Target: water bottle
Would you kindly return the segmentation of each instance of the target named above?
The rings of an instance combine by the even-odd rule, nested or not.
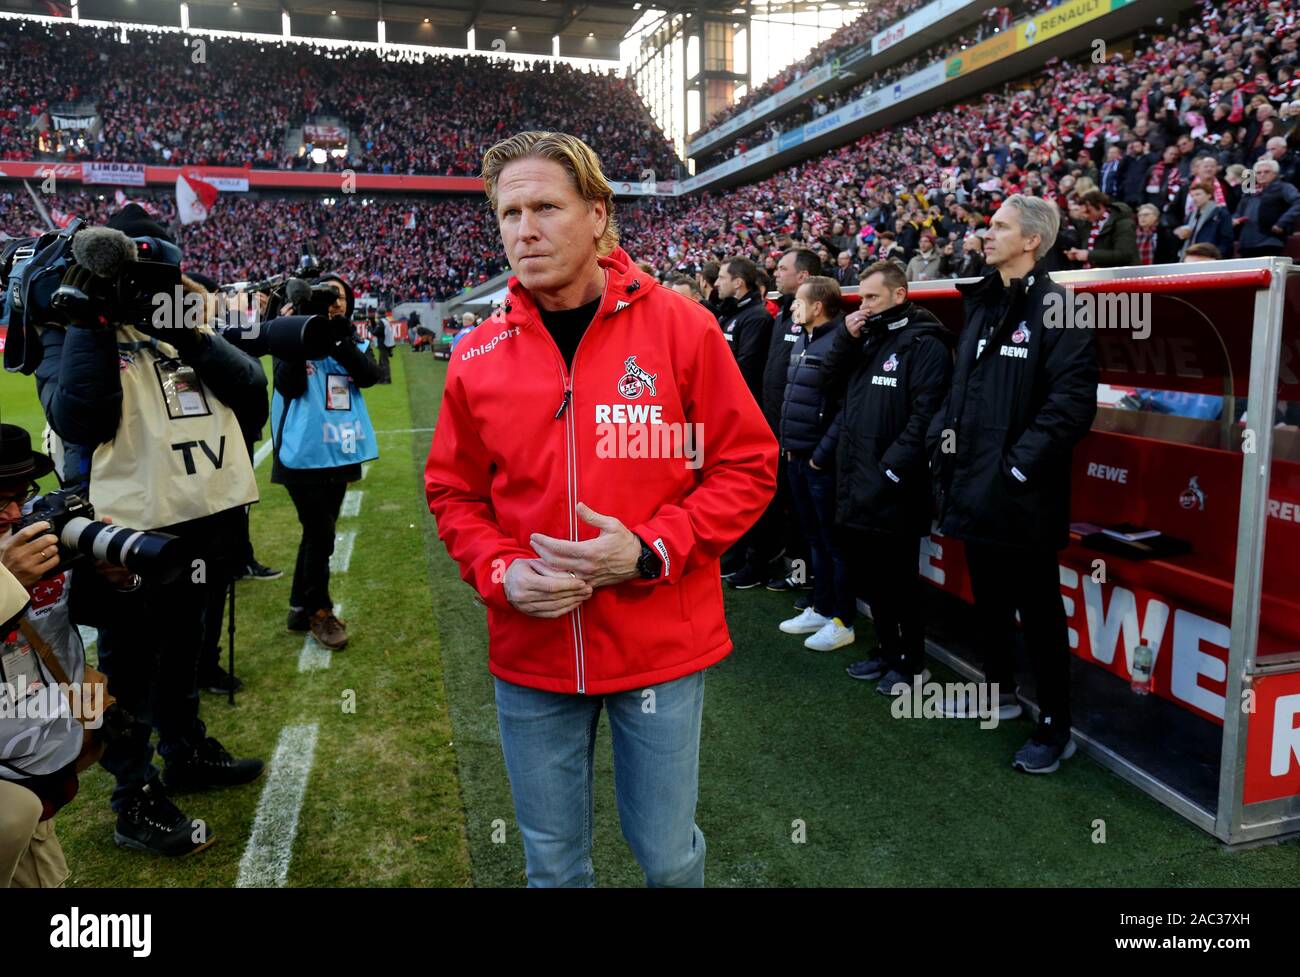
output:
[[[1143,640],[1134,650],[1132,669],[1131,688],[1134,693],[1140,695],[1146,695],[1150,692],[1155,650]]]

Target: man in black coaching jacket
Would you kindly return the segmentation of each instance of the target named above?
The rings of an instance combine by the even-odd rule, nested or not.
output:
[[[999,719],[1019,716],[1012,664],[1015,613],[1019,611],[1042,714],[1034,732],[1012,761],[1015,768],[1030,773],[1052,773],[1072,754],[1067,627],[1060,590],[1057,551],[1068,543],[1072,448],[1089,430],[1095,414],[1099,366],[1092,330],[1049,327],[1044,320],[1053,305],[1059,323],[1066,293],[1043,271],[1042,260],[1056,237],[1060,216],[1054,203],[1017,194],[1009,197],[993,217],[985,241],[985,255],[992,272],[977,283],[959,286],[965,301],[965,326],[959,340],[951,392],[929,428],[928,445],[939,501],[939,523],[942,533],[964,540],[987,681],[999,687]],[[973,716],[972,702],[949,703],[948,715]]]
[[[851,572],[871,607],[879,646],[875,655],[847,666],[854,679],[878,681],[877,692],[891,696],[907,690],[915,675],[925,682],[921,579],[918,572],[920,541],[931,529],[932,504],[925,441],[928,426],[948,391],[952,370],[951,348],[955,339],[929,311],[909,301],[905,273],[895,261],[878,261],[863,271],[859,287],[861,306],[845,319],[824,362],[830,388],[842,390],[843,413],[838,444],[837,524],[843,527]]]

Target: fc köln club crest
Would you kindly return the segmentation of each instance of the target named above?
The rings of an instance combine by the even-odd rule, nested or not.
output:
[[[897,369],[898,365],[898,359],[896,353],[893,353],[882,365],[882,370],[886,372],[891,372]]]
[[[1029,339],[1030,332],[1025,321],[1022,321],[1014,332],[1011,337],[1012,343],[1021,344],[1025,342]]]
[[[655,385],[657,374],[649,374],[638,366],[634,355],[628,357],[625,361],[625,373],[618,382],[618,392],[627,399],[632,400],[639,398],[644,390],[648,389],[651,396],[657,396]]]
[[[1205,510],[1205,494],[1199,485],[1198,476],[1192,476],[1187,486],[1179,496],[1180,505],[1185,509],[1192,509]]]

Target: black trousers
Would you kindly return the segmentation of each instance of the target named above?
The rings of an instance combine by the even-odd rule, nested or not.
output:
[[[391,359],[394,352],[391,348],[381,345],[378,351],[381,376],[380,383],[386,384],[391,383]]]
[[[1019,611],[1023,634],[1037,688],[1038,702],[1044,718],[1050,716],[1059,736],[1070,729],[1069,651],[1066,618],[1060,588],[1059,562],[1056,551],[1047,547],[1024,549],[970,542],[965,547],[975,605],[978,644],[983,655],[987,682],[997,682],[1003,692],[1015,690],[1013,655],[1015,632],[1015,613]]]
[[[346,487],[344,482],[285,485],[295,506],[302,530],[291,590],[290,605],[311,614],[320,609],[333,610],[333,604],[329,594],[329,561],[334,549],[336,525]]]
[[[808,549],[794,507],[794,501],[789,482],[785,454],[780,451],[778,460],[777,487],[774,496],[756,522],[733,546],[726,555],[727,562],[743,559],[745,565],[764,578],[772,571],[771,564],[783,551],[788,558],[804,560],[805,572],[810,573]]]
[[[199,716],[198,667],[203,645],[207,599],[213,585],[199,581],[188,570],[169,585],[147,579],[137,592],[109,594],[105,606],[108,623],[98,631],[99,667],[109,678],[109,691],[136,720],[127,736],[112,741],[100,762],[117,780],[111,799],[114,810],[120,810],[130,793],[157,777],[150,740],[150,728],[158,732],[159,751],[164,758],[184,757],[205,739],[206,730]],[[210,572],[213,560],[205,563]]]
[[[924,664],[923,584],[919,575],[920,536],[845,530],[846,553],[857,593],[863,595],[870,607],[881,655],[897,670],[907,676],[921,674]]]

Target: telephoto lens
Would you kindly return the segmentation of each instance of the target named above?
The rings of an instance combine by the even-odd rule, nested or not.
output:
[[[23,509],[23,517],[12,527],[15,532],[38,521],[46,521],[60,541],[60,561],[54,572],[60,572],[81,556],[123,567],[134,573],[167,583],[173,580],[189,567],[193,554],[189,544],[174,535],[156,531],[143,531],[96,520],[93,506],[74,489],[66,488],[47,493],[32,500]]]
[[[59,533],[60,541],[70,549],[93,559],[125,568],[133,573],[166,583],[173,581],[190,565],[190,549],[181,538],[167,533],[137,530],[128,527],[105,523],[74,515],[64,524]]]
[[[247,329],[232,327],[222,330],[221,336],[243,351],[254,356],[271,355],[280,359],[302,360],[319,359],[328,355],[340,338],[340,330],[330,319],[321,315],[281,316],[263,323],[256,323]]]

